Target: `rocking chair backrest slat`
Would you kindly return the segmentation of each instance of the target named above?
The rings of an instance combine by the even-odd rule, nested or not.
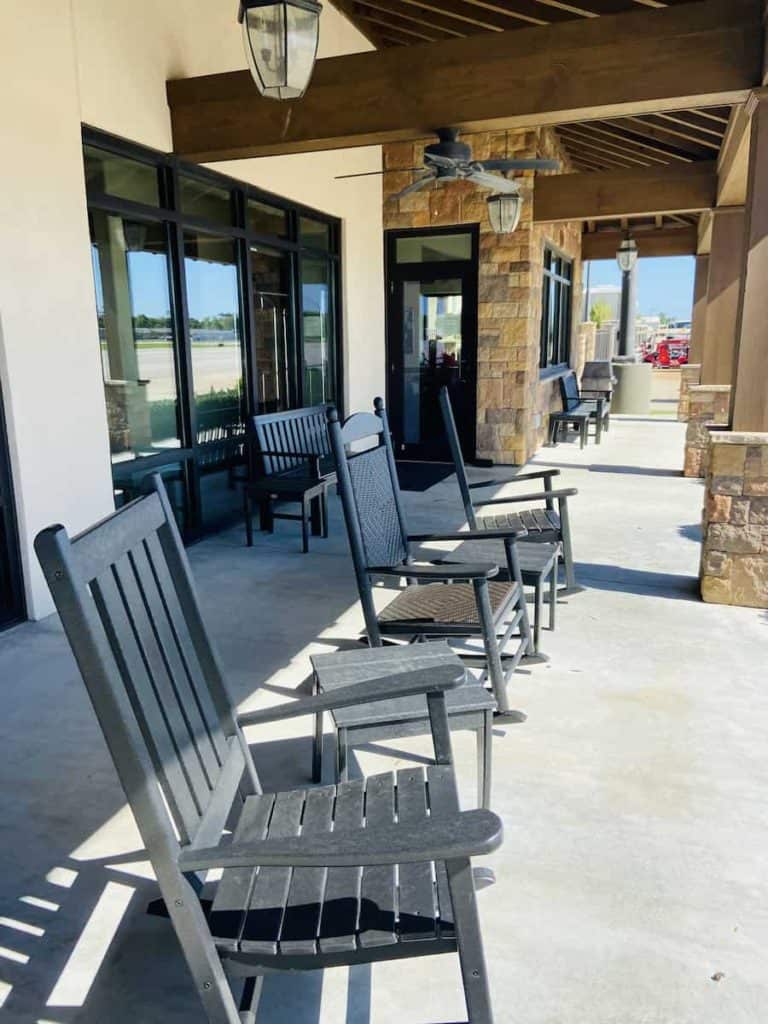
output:
[[[447,437],[453,461],[468,527],[473,530],[478,528],[477,518],[473,504],[461,446],[450,399],[448,388],[444,386],[439,391],[439,400]]]
[[[169,810],[181,843],[192,842],[203,820],[210,822],[212,795],[223,778],[227,791],[239,761],[233,761],[232,744],[243,745],[242,764],[250,780],[247,789],[259,788],[253,767],[245,751],[215,653],[203,627],[184,552],[162,482],[155,478],[156,492],[126,507],[79,538],[69,539],[62,526],[43,531],[36,540],[36,549],[126,793],[149,851],[154,837],[164,834]],[[147,794],[160,787],[166,802],[149,800],[152,817],[147,821]]]
[[[257,444],[257,452],[274,451],[306,453],[313,453],[322,456],[330,455],[326,423],[327,405],[324,404],[291,411],[253,416],[252,424]],[[306,464],[306,459],[302,454],[279,456],[261,455],[261,469],[265,475],[272,475],[300,468]]]
[[[564,411],[568,412],[575,408],[581,401],[575,375],[572,371],[560,378],[560,388]]]

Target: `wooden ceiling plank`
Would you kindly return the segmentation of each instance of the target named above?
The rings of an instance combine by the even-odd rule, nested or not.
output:
[[[724,127],[727,126],[729,118],[720,114],[718,114],[710,110],[702,109],[689,109],[684,112],[688,114],[693,114],[698,117],[718,123]]]
[[[685,112],[664,112],[657,115],[660,119],[689,128],[693,127],[697,130],[718,140],[722,140],[723,130],[712,127],[700,125],[685,116]]]
[[[499,15],[523,18],[534,23],[543,23],[547,24],[571,20],[576,16],[572,12],[559,8],[549,8],[539,3],[535,0],[509,0],[509,2],[499,3],[492,0],[465,0],[465,2],[481,11],[486,11]]]
[[[418,26],[391,15],[383,13],[378,14],[367,8],[358,13],[358,18],[374,26],[381,32],[394,32],[410,41],[433,42],[442,39],[449,38],[447,34],[436,28],[428,29],[424,26]]]
[[[454,19],[466,26],[471,26],[473,35],[477,28],[508,31],[524,27],[533,23],[542,25],[547,23],[543,16],[535,21],[507,12],[501,15],[474,5],[466,0],[401,0],[403,3],[440,15]]]
[[[547,6],[557,6],[580,13],[584,16],[595,17],[602,15],[619,13],[632,10],[634,6],[634,0],[573,0],[569,4],[568,0],[538,0],[538,2]]]
[[[664,146],[645,141],[636,136],[629,138],[626,133],[612,126],[612,122],[601,121],[589,124],[590,129],[599,135],[631,143],[633,149],[641,149],[644,155],[649,156],[654,155],[657,161],[659,157],[665,158],[663,162],[677,161],[683,163],[691,163],[691,158]]]
[[[318,60],[310,88],[301,100],[281,105],[260,96],[247,70],[167,83],[176,152],[201,162],[342,148],[424,137],[437,125],[449,123],[466,130],[536,127],[701,106],[720,107],[743,101],[763,73],[759,17],[754,0],[700,0],[682,7],[638,11],[422,44],[406,56],[391,48]],[[354,83],[354,104],[349,102],[350,83]]]
[[[718,152],[720,148],[720,142],[715,142],[708,138],[704,138],[691,132],[683,132],[676,128],[663,124],[659,124],[652,119],[653,115],[644,115],[640,117],[630,117],[625,120],[641,126],[640,133],[647,133],[649,137],[664,141],[664,136],[671,136],[673,141],[669,143],[683,149],[689,153],[702,156],[709,150]],[[696,148],[692,151],[690,147],[681,146],[679,139],[694,143]]]
[[[589,144],[599,151],[616,154],[630,163],[642,166],[649,166],[655,163],[661,165],[666,163],[658,156],[636,151],[636,147],[629,145],[621,145],[614,141],[605,141],[598,132],[592,132],[592,125],[585,125],[575,126],[563,126],[560,131],[565,137],[577,139]]]
[[[409,5],[398,0],[386,0],[386,9],[382,8],[380,3],[373,0],[355,0],[355,8],[365,8],[383,13],[389,12],[401,19],[421,25],[438,28],[449,35],[461,37],[467,34],[456,21],[449,18],[442,17],[434,12],[429,12],[418,7]],[[495,28],[476,26],[475,31],[495,31]]]
[[[651,257],[695,255],[697,250],[697,229],[693,226],[638,232],[635,236],[640,257]],[[613,259],[624,236],[621,231],[606,231],[582,235],[582,259],[586,260]]]
[[[707,163],[701,162],[682,167],[676,165],[650,168],[637,168],[605,171],[579,175],[577,180],[569,174],[537,177],[534,201],[534,222],[556,222],[591,219],[598,220],[633,217],[652,218],[659,214],[672,215],[709,209],[714,205],[717,185],[716,163],[712,161]]]
[[[340,13],[346,17],[352,24],[374,47],[378,48],[381,44],[381,40],[379,34],[369,26],[358,23],[354,10],[354,0],[334,0],[334,5]]]
[[[606,150],[597,144],[581,139],[561,135],[569,151],[582,152],[593,159],[598,159],[602,162],[615,167],[631,168],[641,166],[650,166],[640,161],[634,161],[623,155],[620,156]]]

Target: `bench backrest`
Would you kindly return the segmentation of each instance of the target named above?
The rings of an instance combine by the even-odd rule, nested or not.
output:
[[[154,477],[154,492],[128,505],[88,531],[71,540],[61,525],[41,531],[34,545],[131,808],[156,870],[167,863],[177,845],[189,843],[202,831],[224,827],[225,801],[211,819],[212,797],[218,786],[217,803],[228,795],[230,808],[246,775],[248,792],[260,791],[253,764],[239,729],[216,654],[203,624],[186,557],[162,481]]]
[[[257,452],[279,451],[297,454],[281,456],[260,455],[263,475],[272,475],[299,468],[306,463],[306,455],[330,456],[330,451],[326,419],[329,405],[323,404],[285,412],[253,416],[252,423],[257,445]]]
[[[468,526],[472,529],[477,529],[477,517],[472,501],[470,488],[457,428],[450,399],[448,388],[444,385],[439,391],[439,399],[445,430],[455,469]]]
[[[578,386],[576,380],[575,373],[571,371],[560,378],[560,388],[564,411],[571,411],[579,405],[581,401]]]
[[[382,400],[377,398],[374,403],[376,413],[355,413],[342,424],[335,407],[328,410],[328,432],[335,463],[349,541],[369,637],[374,643],[378,643],[378,629],[371,596],[370,570],[403,564],[408,558],[407,530],[385,408]]]

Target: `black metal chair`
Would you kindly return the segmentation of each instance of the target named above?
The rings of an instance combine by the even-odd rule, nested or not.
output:
[[[443,559],[417,563],[412,552],[412,545],[475,539],[503,541],[511,565],[517,565],[516,542],[525,530],[450,532],[422,535],[409,535],[383,401],[376,399],[377,414],[357,413],[342,424],[334,407],[328,413],[331,448],[335,458],[339,486],[368,640],[372,646],[381,646],[385,637],[414,641],[446,637],[465,642],[456,650],[464,659],[482,666],[482,680],[489,679],[498,707],[497,714],[520,722],[526,716],[510,709],[506,683],[523,657],[533,646],[520,572],[505,582],[495,580],[499,569],[494,563],[463,563]],[[380,613],[375,610],[372,581],[381,578],[405,579],[407,583]],[[467,646],[473,637],[483,641],[482,655]]]
[[[237,716],[215,651],[205,630],[186,557],[165,492],[157,478],[156,490],[72,540],[61,525],[44,530],[35,541],[39,558],[160,888],[162,907],[154,900],[151,910],[169,915],[210,1024],[254,1024],[264,975],[458,952],[471,1024],[494,1024],[470,856],[491,854],[502,842],[502,821],[488,809],[460,812],[444,695],[463,681],[462,666],[433,667],[373,680]],[[437,764],[316,788],[263,793],[243,729],[353,705],[426,695]],[[159,998],[173,998],[172,992],[146,991],[147,1014]],[[245,981],[239,1006],[230,984]],[[211,869],[224,869],[218,882],[204,878]]]
[[[612,389],[594,389],[580,388],[577,383],[575,373],[571,371],[560,378],[559,384],[563,406],[563,417],[587,415],[587,427],[590,421],[595,423],[595,438],[596,444],[600,444],[603,431],[608,432],[610,427],[610,417],[612,393]],[[555,442],[558,437],[555,431]]]
[[[564,567],[566,585],[562,593],[577,593],[585,589],[577,584],[574,565],[568,505],[568,498],[579,494],[576,488],[554,490],[552,484],[554,477],[559,475],[559,469],[547,469],[518,474],[511,480],[485,480],[474,483],[469,482],[450,400],[448,389],[443,387],[439,396],[447,436],[467,521],[473,531],[497,531],[504,528],[525,531],[520,541],[527,544],[562,545],[558,554]],[[471,491],[482,488],[499,487],[532,480],[544,480],[544,491],[474,501]],[[539,507],[516,512],[500,512],[485,516],[479,514],[480,509],[522,503],[538,503]]]

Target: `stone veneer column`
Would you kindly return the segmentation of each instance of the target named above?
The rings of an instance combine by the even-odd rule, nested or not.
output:
[[[703,522],[703,542],[700,579],[702,600],[712,603],[768,608],[768,433],[716,432],[710,434],[711,455],[705,490],[706,495]]]
[[[705,478],[708,468],[710,445],[711,427],[717,425],[726,426],[729,420],[730,385],[699,385],[689,387],[688,396],[690,405],[688,425],[686,435],[683,476]]]
[[[690,403],[689,390],[691,386],[696,386],[700,384],[701,370],[701,364],[686,364],[681,367],[680,386],[680,391],[678,409],[678,420],[684,422],[689,419],[690,407]]]

